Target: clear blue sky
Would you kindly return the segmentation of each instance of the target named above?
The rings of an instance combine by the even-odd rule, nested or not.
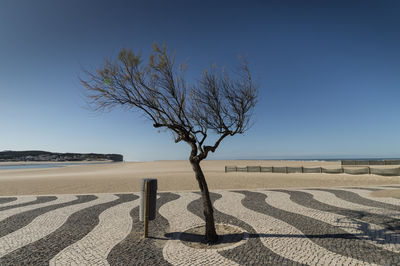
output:
[[[117,109],[108,113],[95,113],[87,109],[79,79],[82,74],[82,67],[93,70],[101,64],[105,58],[114,57],[121,48],[126,47],[149,54],[153,42],[165,42],[171,50],[176,50],[179,60],[189,59],[189,77],[195,82],[203,69],[214,62],[221,66],[233,67],[240,53],[248,57],[253,74],[260,85],[259,102],[254,114],[255,124],[246,134],[227,139],[209,159],[258,158],[321,158],[344,157],[400,157],[400,1],[204,1],[84,1],[78,0],[60,1],[2,0],[0,10],[0,150],[25,150],[36,149],[63,152],[121,153],[129,160],[188,159],[189,147],[183,143],[175,144],[170,134],[163,132],[159,133],[137,113],[131,113]]]

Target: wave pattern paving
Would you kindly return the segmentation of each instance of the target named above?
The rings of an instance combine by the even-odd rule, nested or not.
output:
[[[53,265],[120,265],[123,260],[125,265],[250,265],[257,263],[257,255],[271,257],[270,261],[302,265],[400,265],[400,232],[392,228],[400,228],[399,210],[400,200],[392,198],[373,198],[367,188],[335,188],[332,192],[328,189],[314,190],[213,191],[217,223],[230,223],[236,226],[241,225],[247,239],[229,248],[200,250],[184,245],[179,239],[182,232],[189,228],[205,224],[200,211],[193,208],[201,202],[199,194],[190,192],[168,193],[159,193],[157,218],[150,222],[149,239],[144,239],[141,232],[143,224],[137,218],[139,201],[136,193],[128,194],[103,194],[82,196],[76,195],[55,195],[48,198],[21,196],[9,197],[0,204],[0,218],[4,219],[0,225],[0,230],[5,232],[0,239],[0,265],[40,265],[49,263]],[[373,189],[395,189],[388,187],[374,187]],[[19,218],[26,217],[31,218],[22,223]]]

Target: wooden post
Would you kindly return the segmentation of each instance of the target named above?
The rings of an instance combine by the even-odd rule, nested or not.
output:
[[[271,170],[272,174],[274,171],[274,167],[272,165]]]
[[[285,169],[287,175],[288,172],[288,168],[287,165]]]
[[[341,172],[344,173],[344,169],[342,165],[341,170]]]
[[[304,168],[305,167],[301,166],[301,173],[304,173]]]
[[[320,173],[322,173],[322,167],[320,167]]]
[[[369,165],[368,168],[368,174],[371,174],[371,170]]]
[[[145,206],[144,223],[144,237],[147,238],[148,236],[148,231],[149,213],[149,202],[150,198],[149,191],[149,182],[146,182],[145,185],[145,194],[146,192],[145,201]]]
[[[385,159],[384,161],[384,165],[386,165],[387,164]]]
[[[225,173],[227,173],[227,166],[225,166]]]
[[[237,172],[237,166],[235,166],[235,172]]]

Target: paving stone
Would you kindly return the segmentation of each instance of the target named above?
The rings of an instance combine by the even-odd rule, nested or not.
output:
[[[329,224],[339,229],[347,232],[368,243],[383,249],[386,249],[393,252],[400,252],[400,239],[397,234],[393,233],[392,234],[382,233],[386,229],[383,227],[378,225],[366,223],[365,222],[334,213],[308,208],[298,204],[290,200],[290,194],[276,191],[269,191],[265,192],[261,192],[267,195],[266,202],[275,208],[300,215]],[[390,256],[394,254],[386,254]]]
[[[53,232],[58,228],[63,225],[70,215],[71,215],[75,212],[97,204],[99,204],[110,201],[114,199],[111,195],[100,195],[97,199],[92,201],[74,205],[68,206],[51,211],[39,216],[33,220],[30,224],[1,238],[0,239],[0,258],[15,250],[41,239],[42,238]]]
[[[48,197],[49,201],[45,201],[44,203],[41,203],[14,208],[6,210],[3,210],[0,214],[0,221],[2,221],[12,216],[25,212],[32,210],[37,209],[56,204],[61,204],[67,202],[72,202],[72,201],[77,199],[77,197],[72,195],[61,195],[57,197]]]
[[[373,199],[378,202],[385,203],[392,205],[398,206],[400,210],[400,199],[388,197],[374,197]],[[370,191],[364,189],[357,188],[353,189],[342,189],[340,190],[347,191],[357,194],[361,197],[365,199],[371,198]],[[381,189],[377,188],[369,188],[369,190],[374,191],[382,190],[382,187]],[[385,188],[386,190],[389,188]]]
[[[38,197],[34,196],[19,196],[17,200],[6,203],[0,205],[0,211],[6,210],[14,208],[26,206],[31,204],[35,204],[48,201],[55,200],[56,198],[55,196],[51,197],[39,196]]]
[[[365,197],[362,197],[356,193],[347,190],[325,189],[320,189],[323,191],[327,191],[332,193],[339,198],[349,202],[353,202],[353,203],[372,207],[377,208],[382,208],[386,210],[393,210],[392,214],[400,218],[400,206],[391,204],[389,203],[385,203],[375,200],[369,199]]]
[[[149,221],[149,238],[143,239],[143,222],[139,222],[139,207],[132,209],[130,213],[133,223],[131,232],[127,237],[113,248],[110,252],[107,259],[110,265],[170,265],[164,258],[162,252],[162,247],[168,239],[165,236],[169,227],[168,221],[158,213],[155,220]],[[161,206],[173,200],[176,200],[179,196],[172,193],[160,193],[160,197],[157,201],[157,214],[160,207]]]
[[[192,193],[179,193],[180,198],[165,204],[159,208],[159,213],[168,220],[171,232],[173,235],[173,239],[167,241],[167,242],[163,248],[163,256],[168,262],[174,265],[200,265],[211,264],[206,262],[209,260],[215,265],[236,265],[236,263],[220,255],[217,250],[209,249],[197,249],[184,245],[179,239],[180,233],[185,231],[188,229],[205,224],[202,219],[188,211],[186,207],[190,202],[199,198],[199,195]]]
[[[363,188],[335,188],[312,190],[267,190],[233,192],[222,190],[210,194],[215,207],[214,216],[216,222],[237,226],[247,232],[246,239],[234,245],[219,249],[200,250],[186,246],[180,240],[181,233],[187,229],[204,224],[200,194],[191,192],[159,193],[157,204],[157,218],[150,222],[150,238],[143,239],[143,223],[138,220],[138,196],[131,194],[68,195],[0,197],[0,265],[106,265],[302,265],[400,265],[400,220],[398,216],[400,200],[392,198],[371,198],[369,191],[394,188],[389,186]]]
[[[0,197],[0,206],[1,206],[6,203],[9,203],[13,201],[17,200],[17,197]]]
[[[301,264],[282,257],[265,247],[262,243],[258,234],[250,225],[235,217],[221,212],[214,208],[215,223],[231,224],[243,229],[248,234],[248,238],[246,242],[236,247],[230,249],[218,251],[223,256],[232,260],[241,265],[277,265],[278,263],[281,265],[301,265]],[[193,201],[188,205],[188,210],[203,219],[204,219],[204,215],[202,212],[202,203],[201,198],[197,200]],[[222,197],[219,193],[211,193],[210,195],[213,203]]]
[[[257,205],[252,204],[250,199],[244,203],[245,195],[232,192],[222,192],[222,199],[216,202],[215,206],[218,210],[235,216],[249,224],[255,229],[260,236],[263,244],[277,254],[285,258],[305,264],[315,264],[315,258],[322,258],[330,262],[345,258],[345,263],[354,263],[362,265],[363,262],[353,258],[334,253],[327,249],[313,242],[299,230],[286,222],[266,214],[267,212],[260,208],[261,204],[265,206],[262,201],[257,201]],[[245,192],[248,198],[250,192]],[[313,254],[309,257],[301,255],[308,255]],[[252,209],[258,209],[261,211],[255,211]],[[224,201],[224,195],[226,200]]]
[[[50,265],[62,265],[69,264],[73,262],[83,265],[89,264],[95,261],[97,265],[108,265],[107,257],[112,248],[124,239],[130,233],[132,226],[132,221],[129,214],[131,210],[139,205],[139,199],[122,203],[108,208],[99,215],[99,224],[91,230],[88,234],[78,241],[63,250],[50,260]]]

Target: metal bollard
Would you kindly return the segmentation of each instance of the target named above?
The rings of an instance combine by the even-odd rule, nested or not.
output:
[[[157,185],[157,179],[145,178],[147,179],[142,179],[140,204],[139,219],[140,221],[144,221],[144,237],[148,237],[148,221],[151,220],[155,219],[156,213],[156,207]]]

